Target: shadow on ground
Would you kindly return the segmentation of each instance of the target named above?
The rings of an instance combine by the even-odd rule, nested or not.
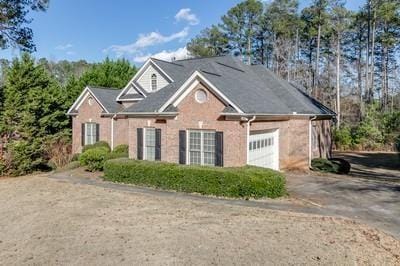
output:
[[[326,174],[311,172],[307,174],[291,173],[287,174],[287,185],[290,196],[312,201],[322,206],[322,208],[332,215],[339,215],[348,217],[363,221],[367,223],[380,228],[400,238],[400,169],[397,154],[393,153],[358,152],[346,153],[341,152],[334,155],[335,157],[342,158],[350,162],[353,167],[349,175],[340,175]]]

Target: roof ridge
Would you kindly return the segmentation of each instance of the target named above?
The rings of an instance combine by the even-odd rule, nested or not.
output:
[[[87,85],[88,88],[93,89],[108,90],[113,91],[118,90],[122,90],[119,88],[111,87],[95,86],[91,85]]]
[[[186,61],[195,60],[208,59],[213,58],[224,57],[231,56],[229,55],[214,55],[216,56],[212,56],[198,57],[187,58],[185,59],[176,60],[173,62],[177,62]]]
[[[185,66],[175,63],[175,62],[179,60],[173,61],[168,61],[156,58],[151,57],[152,60],[155,60],[160,61],[166,63],[172,64],[178,66],[184,67]]]

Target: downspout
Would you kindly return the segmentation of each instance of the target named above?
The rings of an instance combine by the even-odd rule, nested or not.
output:
[[[249,144],[250,130],[250,126],[252,122],[256,119],[256,116],[254,116],[249,120],[247,120],[247,134],[246,151],[247,151],[246,154],[247,155],[246,164],[250,163],[249,162]]]
[[[114,119],[116,118],[117,114],[115,114],[111,119],[111,150],[113,150],[114,146]]]
[[[317,116],[314,116],[310,118],[309,123],[309,168],[311,169],[312,153],[312,121],[316,120]]]

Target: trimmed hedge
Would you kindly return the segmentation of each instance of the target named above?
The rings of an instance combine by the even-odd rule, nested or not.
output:
[[[316,171],[333,173],[340,174],[348,174],[350,171],[351,167],[350,163],[343,159],[337,158],[333,158],[329,160],[327,159],[320,158],[316,158],[311,161],[311,164],[312,170]]]
[[[99,148],[94,148],[87,150],[80,155],[79,160],[79,161],[82,166],[86,166],[87,170],[92,172],[95,171],[101,171],[103,170],[104,162],[108,159],[109,153],[109,152],[106,148],[102,147],[97,147]]]
[[[111,150],[110,145],[105,141],[99,141],[93,144],[85,145],[82,149],[82,153],[83,153],[88,150],[98,148],[104,148],[108,150],[110,152]]]
[[[251,197],[256,198],[267,197],[274,198],[282,196],[286,194],[285,185],[285,177],[280,173],[273,170],[249,166],[237,168],[227,168],[196,166],[189,166],[170,163],[132,160],[128,159],[107,160],[104,165],[104,179],[115,182],[127,183],[171,190],[186,192],[196,192],[202,194],[214,195],[218,196],[247,198]]]
[[[91,148],[82,153],[79,157],[79,159],[80,165],[85,166],[88,171],[102,171],[104,166],[105,161],[112,159],[121,158],[128,158],[128,154],[127,152],[123,152],[123,150],[115,150],[111,152],[109,150],[107,147],[99,147],[95,148]]]
[[[128,152],[129,146],[126,144],[122,144],[120,145],[119,145],[115,147],[114,146],[113,153],[123,153],[128,154]]]

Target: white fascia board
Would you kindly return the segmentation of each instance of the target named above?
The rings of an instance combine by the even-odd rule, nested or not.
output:
[[[179,97],[188,89],[192,90],[194,87],[192,83],[197,79],[201,80],[197,82],[202,82],[212,91],[218,96],[226,103],[230,105],[239,113],[245,113],[236,105],[225,95],[208,80],[198,71],[195,71],[185,82],[168,100],[160,109],[159,112],[165,111],[164,110],[172,103],[175,107],[177,101],[181,101],[184,97],[183,98]],[[187,92],[185,96],[188,94]]]
[[[147,96],[136,86],[135,85],[133,81],[138,80],[144,73],[150,64],[153,64],[156,68],[159,71],[171,82],[175,81],[160,67],[151,59],[153,58],[149,58],[143,65],[130,81],[127,84],[123,89],[118,96],[117,95],[116,101],[120,101],[120,97],[124,94],[127,89],[129,89],[129,85],[131,85],[132,84],[135,88],[139,90],[139,92],[143,94],[144,98],[145,97]]]
[[[108,113],[110,113],[109,112],[101,102],[90,89],[88,86],[82,91],[82,92],[75,102],[74,103],[67,112],[67,114],[74,114],[70,112],[75,109],[78,109],[87,97],[90,95],[95,98],[95,99],[104,110]]]

